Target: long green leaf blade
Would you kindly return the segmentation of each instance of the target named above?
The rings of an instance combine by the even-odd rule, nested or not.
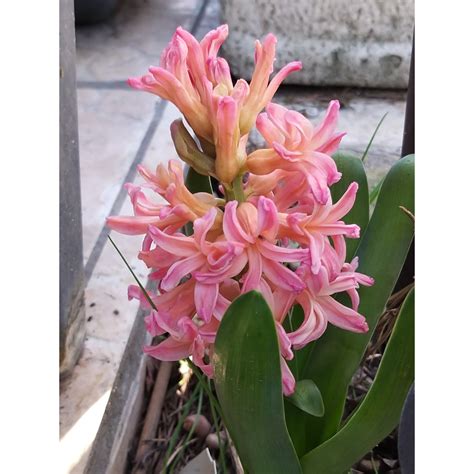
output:
[[[380,120],[374,131],[368,144],[361,158],[362,163],[363,162],[367,156],[372,144],[375,137],[378,131],[384,120],[388,114],[388,112],[386,112]]]
[[[191,167],[188,167],[188,169],[185,182],[186,186],[191,193],[206,192],[212,194],[212,189],[209,176],[205,176],[198,173]]]
[[[342,174],[341,179],[331,187],[331,194],[334,203],[340,199],[352,182],[357,182],[359,186],[355,203],[350,212],[343,218],[346,223],[359,225],[361,230],[359,235],[363,236],[369,221],[369,195],[367,178],[364,166],[361,160],[356,156],[349,153],[339,152],[333,156],[338,169]],[[359,239],[347,239],[346,243],[347,247],[347,260],[352,259],[359,244]]]
[[[364,399],[351,417],[338,433],[321,445],[311,451],[301,459],[303,472],[310,474],[316,473],[339,474],[346,471],[392,431],[397,426],[406,397],[414,378],[414,289],[407,297],[401,309],[372,386]]]
[[[368,183],[364,165],[358,156],[345,152],[336,152],[333,157],[339,170],[342,174],[341,179],[330,188],[333,202],[339,200],[352,182],[357,182],[359,187],[355,203],[352,209],[343,219],[347,223],[360,225],[360,235],[363,236],[369,222],[369,200]],[[292,404],[285,400],[285,411],[288,429],[298,454],[302,455],[312,447],[308,442],[309,437],[305,433],[304,427],[306,423],[304,419],[307,415],[303,413]],[[297,381],[309,377],[303,376],[303,369],[314,346],[319,344],[319,339],[295,352],[294,360],[287,362]],[[360,241],[359,239],[347,239],[346,260],[349,261],[353,258]],[[298,306],[293,309],[293,317],[297,320],[295,328],[301,324],[303,318],[302,309]],[[288,323],[288,317],[284,323]]]
[[[375,285],[371,287],[361,287],[359,291],[361,304],[358,311],[366,317],[370,330],[365,334],[353,334],[332,326],[325,333],[314,345],[301,378],[313,379],[320,390],[325,404],[325,414],[323,418],[306,417],[300,420],[300,428],[304,442],[304,448],[299,441],[297,447],[299,454],[303,454],[333,436],[338,429],[342,417],[347,389],[352,377],[360,363],[377,322],[396,283],[413,238],[414,228],[413,222],[399,207],[403,206],[413,213],[414,209],[414,155],[410,155],[398,161],[389,172],[384,181],[373,215],[357,251],[360,261],[359,271],[375,278]]]
[[[216,390],[223,413],[226,426],[236,447],[242,463],[246,471],[252,474],[269,473],[276,474],[301,473],[301,468],[286,427],[283,406],[282,388],[279,347],[275,325],[271,311],[261,294],[254,290],[239,297],[233,302],[224,315],[217,334],[213,358]]]

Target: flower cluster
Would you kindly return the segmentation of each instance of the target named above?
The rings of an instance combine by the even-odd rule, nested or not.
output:
[[[212,350],[219,324],[227,308],[236,297],[251,290],[260,290],[273,312],[280,346],[284,394],[291,394],[296,383],[286,363],[297,350],[320,337],[329,323],[353,332],[366,332],[368,328],[364,317],[358,313],[358,286],[373,284],[373,279],[357,272],[357,258],[346,264],[345,238],[359,238],[359,227],[342,220],[354,204],[358,184],[352,183],[339,201],[333,203],[330,188],[341,176],[331,155],[337,148],[344,134],[336,132],[339,103],[332,100],[321,124],[315,128],[303,115],[271,102],[279,85],[289,73],[302,67],[298,61],[283,67],[270,81],[275,57],[276,38],[270,33],[255,49],[255,68],[250,84],[241,78],[233,83],[227,62],[216,54],[228,33],[227,25],[223,25],[207,34],[201,42],[179,27],[161,57],[160,67],[150,67],[148,75],[128,80],[132,87],[154,93],[176,105],[194,132],[194,138],[181,120],[173,123],[171,132],[178,156],[199,173],[217,178],[221,193],[192,193],[187,189],[181,164],[175,160],[159,165],[154,172],[142,167],[138,169],[146,184],[142,187],[127,185],[135,216],[108,217],[108,226],[121,233],[145,235],[139,257],[151,270],[150,278],[157,283],[151,297],[153,308],[137,286],[129,287],[129,297],[139,299],[150,311],[145,321],[151,336],[167,335],[165,340],[154,346],[145,347],[146,353],[161,360],[176,360],[189,356],[208,376],[212,376]],[[246,147],[248,134],[255,125],[268,145],[247,155]],[[304,321],[290,332],[284,329],[285,319],[293,305],[301,305]],[[352,307],[345,307],[333,295],[347,291]],[[144,187],[163,198],[160,205],[146,195]]]

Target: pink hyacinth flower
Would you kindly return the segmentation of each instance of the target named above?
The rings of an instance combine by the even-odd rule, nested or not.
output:
[[[162,361],[174,361],[192,356],[194,363],[203,370],[205,374],[211,377],[213,373],[213,369],[211,364],[204,361],[205,355],[209,356],[210,345],[214,342],[217,326],[215,321],[203,326],[198,326],[195,322],[188,318],[184,317],[178,320],[176,324],[168,324],[167,319],[162,313],[160,317],[155,311],[151,316],[159,319],[155,325],[170,334],[167,339],[155,346],[145,346],[143,351],[147,354]]]
[[[138,167],[139,172],[146,181],[145,187],[152,189],[161,198],[168,202],[168,204],[161,204],[155,203],[148,199],[140,188],[131,184],[126,185],[130,197],[132,202],[135,216],[111,216],[107,218],[107,225],[112,229],[124,234],[135,235],[145,234],[151,225],[171,233],[175,232],[186,224],[202,216],[210,209],[216,207],[216,200],[212,195],[205,193],[192,194],[185,186],[182,165],[177,161],[171,160],[167,167],[161,163],[154,173],[142,166]],[[219,216],[216,223],[217,227],[221,217]]]
[[[238,242],[219,240],[212,242],[206,240],[207,235],[214,224],[217,213],[216,208],[211,208],[207,214],[194,222],[194,233],[192,237],[187,237],[179,233],[172,235],[163,232],[156,228],[150,227],[149,232],[159,251],[164,251],[177,257],[175,261],[168,269],[161,281],[161,289],[167,292],[178,286],[181,280],[188,275],[193,275],[195,284],[194,297],[197,313],[204,321],[209,322],[217,304],[219,292],[219,287],[222,282],[239,274],[245,266],[246,260],[243,254],[243,245]],[[212,278],[202,278],[206,274],[211,274]]]
[[[314,128],[310,122],[302,115],[294,111],[289,110],[282,106],[272,103],[267,105],[266,112],[259,115],[257,122],[258,129],[272,149],[264,149],[253,152],[247,159],[247,167],[251,173],[259,175],[267,175],[276,169],[285,170],[289,172],[297,172],[304,177],[317,202],[325,204],[329,197],[329,187],[340,179],[341,175],[338,171],[334,161],[330,156],[337,148],[345,133],[335,133],[335,128],[337,124],[339,105],[339,101],[331,101],[324,120],[318,127]]]
[[[294,292],[299,292],[305,288],[305,284],[296,274],[282,263],[298,262],[307,257],[308,253],[307,249],[291,249],[275,245],[276,238],[279,228],[277,209],[272,201],[262,196],[258,201],[256,206],[248,202],[238,205],[237,201],[230,201],[226,205],[223,221],[223,229],[225,238],[229,241],[240,243],[244,247],[248,263],[248,270],[243,277],[242,293],[258,288],[263,276],[275,285]],[[213,275],[196,274],[197,280],[211,278]]]
[[[273,64],[275,60],[277,38],[271,33],[264,38],[263,45],[257,39],[255,49],[255,67],[250,84],[250,89],[241,112],[240,127],[242,134],[247,134],[253,126],[257,116],[271,101],[278,88],[286,77],[291,73],[299,70],[303,67],[300,61],[293,61],[284,67],[269,81],[270,76],[273,71]]]

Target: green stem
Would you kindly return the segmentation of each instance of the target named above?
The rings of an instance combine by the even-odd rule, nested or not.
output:
[[[245,200],[245,196],[243,188],[243,177],[242,175],[238,175],[234,180],[232,184],[233,192],[235,199],[239,202],[244,202]]]

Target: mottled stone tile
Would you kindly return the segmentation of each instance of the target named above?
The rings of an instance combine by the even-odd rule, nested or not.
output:
[[[162,49],[167,45],[175,29],[180,25],[188,29],[192,26],[194,18],[203,0],[175,0],[171,1],[163,0],[128,0],[122,4],[119,12],[106,22],[97,25],[77,27],[76,33],[77,79],[85,81],[123,80],[127,77],[144,73],[149,65],[158,63]]]
[[[117,344],[113,342],[87,336],[84,347],[83,353],[73,372],[73,376],[61,385],[60,402],[60,472],[77,473],[81,472],[87,458],[87,454],[93,441],[101,420],[108,399],[119,361],[117,357]]]
[[[79,89],[78,94],[78,109],[81,176],[81,191],[83,228],[84,262],[88,259],[92,249],[116,198],[122,186],[123,181],[128,172],[155,112],[157,101],[154,96],[136,91],[101,90]]]
[[[206,7],[203,17],[196,31],[195,35],[199,40],[208,32],[213,29],[222,24],[221,17],[221,10],[220,5],[218,0],[209,0]],[[232,34],[232,31],[229,32]]]
[[[179,110],[171,103],[167,102],[166,107],[163,112],[159,125],[151,141],[142,163],[151,169],[155,169],[158,164],[162,163],[166,163],[171,159],[179,159],[176,153],[170,132],[170,125],[175,120],[183,117]]]

